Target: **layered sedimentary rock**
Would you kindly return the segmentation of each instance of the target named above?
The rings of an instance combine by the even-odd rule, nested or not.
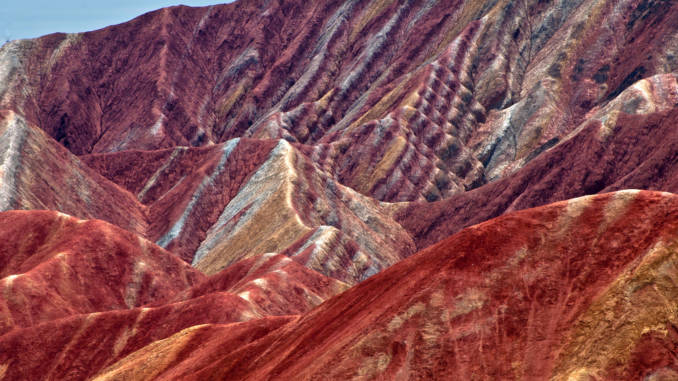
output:
[[[204,148],[177,147],[171,150],[126,152],[84,156],[83,160],[108,178],[124,186],[137,197],[148,211],[149,227],[146,236],[208,273],[213,273],[240,259],[269,252],[284,252],[310,267],[335,278],[354,283],[375,273],[414,252],[414,246],[410,237],[390,216],[390,208],[340,184],[285,140],[257,140],[235,138],[225,143]]]
[[[11,331],[0,338],[1,374],[7,379],[61,379],[84,380],[92,378],[108,366],[141,350],[153,352],[160,344],[185,333],[200,332],[207,328],[218,328],[220,333],[230,332],[231,339],[218,338],[220,347],[242,345],[259,338],[294,319],[289,316],[266,317],[245,322],[241,313],[248,310],[241,298],[217,295],[184,303],[171,304],[156,308],[145,308],[122,311],[112,311],[86,315],[78,315],[60,320],[52,321],[32,327]],[[137,375],[133,377],[121,377],[124,379],[153,379],[158,374],[156,365],[142,358],[140,362],[130,365]],[[183,335],[185,340],[179,340],[194,347],[202,347],[206,338]],[[179,358],[180,351],[170,351],[157,352]]]
[[[135,198],[115,184],[110,182],[83,163],[42,131],[27,123],[24,118],[12,111],[2,110],[0,116],[0,210],[23,209],[51,209],[82,218],[92,218],[103,219],[130,231],[143,232],[147,227],[147,222]]]
[[[3,45],[0,103],[51,135],[105,177],[134,194],[139,201],[135,207],[127,194],[121,208],[134,217],[132,226],[110,210],[94,213],[43,201],[52,190],[44,190],[37,201],[13,208],[34,208],[40,204],[83,218],[102,218],[140,234],[212,273],[243,256],[329,246],[339,246],[335,258],[299,260],[329,275],[351,282],[359,281],[414,251],[387,213],[394,213],[420,249],[462,228],[508,211],[602,191],[629,187],[671,190],[670,175],[644,175],[615,150],[603,169],[588,165],[563,177],[562,172],[579,165],[581,153],[566,142],[586,138],[590,125],[601,123],[600,149],[606,149],[609,132],[629,124],[651,130],[674,107],[676,58],[676,5],[666,1],[462,2],[429,1],[400,3],[390,1],[305,3],[244,1],[233,4],[201,8],[174,7],[151,12],[127,23],[84,34],[52,35]],[[316,186],[295,194],[293,209],[280,202],[281,193],[251,192],[262,187],[288,187],[291,180],[332,188],[325,183],[346,185],[344,199],[360,193],[385,201],[419,201],[410,208],[386,205],[357,220],[381,221],[367,240],[350,230],[356,219],[331,216],[336,200],[316,203]],[[637,179],[601,186],[609,176],[634,170]],[[302,161],[311,163],[320,181],[298,175]],[[241,223],[241,216],[253,217],[250,230],[223,231]],[[669,148],[655,153],[652,163],[672,162]],[[570,157],[547,158],[545,152],[568,148]],[[540,188],[525,183],[550,171]],[[430,214],[420,203],[444,199]],[[240,239],[254,231],[273,240]],[[246,212],[250,206],[266,205],[265,213]],[[384,250],[377,252],[386,237],[398,237]],[[519,169],[540,162],[542,169],[523,172]],[[297,207],[312,203],[327,205],[316,210]],[[657,164],[647,170],[671,173]],[[553,182],[563,184],[563,191],[552,191]],[[635,121],[626,121],[626,114],[639,115]],[[465,193],[491,181],[477,193]],[[307,235],[313,242],[296,242]],[[267,222],[267,214],[279,217]]]
[[[235,351],[231,346],[219,347],[234,337],[229,328],[199,327],[184,331],[120,360],[100,375],[101,379],[116,379],[132,373],[145,378],[134,366],[141,358],[154,359],[145,366],[166,379],[178,378],[195,379],[342,379],[383,377],[387,379],[576,379],[591,377],[602,379],[629,379],[676,376],[678,369],[671,349],[676,345],[675,325],[676,233],[678,229],[678,198],[671,193],[623,191],[596,196],[589,196],[511,214],[469,228],[405,260],[332,299],[298,319]],[[209,349],[188,344],[192,340],[206,340]],[[181,359],[169,355],[182,351]]]
[[[414,251],[414,246],[409,235],[393,220],[379,203],[335,182],[285,140],[280,140],[267,159],[223,210],[196,252],[193,262],[196,267],[208,273],[212,273],[237,260],[257,253],[286,251],[292,257],[299,255],[304,264],[323,273],[351,283],[359,281],[402,259]],[[305,251],[312,245],[309,252]]]
[[[54,211],[12,211],[0,213],[0,271],[2,294],[0,301],[0,332],[4,333],[14,327],[24,327],[77,314],[137,307],[158,300],[166,299],[203,279],[203,275],[172,254],[141,238],[105,222],[80,220]]]
[[[0,47],[0,212],[0,256],[0,379],[475,379],[669,379],[677,377],[674,257],[678,227],[678,200],[669,193],[629,191],[579,197],[631,188],[678,192],[678,134],[678,4],[665,0],[309,1],[244,0],[205,8],[171,7],[148,13],[129,22],[86,33],[50,35],[31,40],[12,41]]]
[[[217,220],[219,213],[238,193],[241,187],[266,160],[276,143],[272,141],[256,141],[235,139],[222,144],[201,148],[177,147],[173,149],[154,151],[128,151],[107,155],[95,155],[83,157],[84,161],[108,178],[119,183],[136,196],[150,223],[145,236],[179,255],[185,260],[191,262],[198,247],[205,238],[208,230]]]
[[[285,252],[310,268],[351,283],[364,279],[414,252],[414,245],[409,235],[390,216],[389,208],[338,183],[285,140],[232,139],[225,143],[203,148],[178,147],[170,150],[126,152],[76,157],[39,130],[29,125],[15,113],[8,111],[4,119],[5,137],[2,184],[5,203],[3,209],[50,209],[63,211],[81,218],[101,218],[138,234],[177,254],[186,261],[211,274],[240,259],[269,252]]]
[[[678,193],[676,152],[678,140],[675,127],[678,122],[678,87],[676,74],[667,74],[644,79],[631,86],[603,108],[593,110],[575,131],[510,177],[493,182],[473,191],[453,196],[448,199],[433,203],[400,205],[395,217],[414,237],[419,248],[424,248],[467,226],[495,217],[509,211],[523,209],[583,195],[629,188],[661,190]]]
[[[376,1],[282,2],[247,1],[203,8],[172,7],[149,13],[127,23],[84,34],[59,34],[8,43],[1,50],[0,107],[13,108],[78,155],[84,154],[205,145],[224,142],[235,137],[282,138],[304,145],[304,151],[345,185],[384,201],[437,200],[510,174],[573,131],[593,108],[603,106],[641,78],[676,71],[678,9],[670,1],[497,1],[475,2],[427,1]]]
[[[227,291],[234,294],[250,303],[253,309],[259,316],[300,314],[310,310],[327,299],[346,290],[349,286],[344,283],[322,275],[301,265],[284,255],[270,253],[247,259],[235,263],[224,270],[211,276],[206,280],[176,295],[171,301],[185,301],[213,293]]]
[[[331,297],[347,289],[348,285],[304,267],[283,255],[267,254],[236,263],[223,272],[207,277],[172,254],[142,238],[102,221],[87,221],[50,211],[13,211],[0,213],[1,238],[0,253],[0,374],[7,379],[20,379],[34,376],[46,379],[86,379],[133,352],[187,329],[191,330],[204,324],[225,325],[254,320],[255,332],[246,331],[237,340],[252,340],[293,319],[288,315],[304,313]]]

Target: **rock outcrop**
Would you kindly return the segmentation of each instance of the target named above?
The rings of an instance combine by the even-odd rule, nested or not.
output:
[[[166,299],[204,279],[204,275],[175,256],[146,240],[105,222],[80,220],[54,211],[12,211],[0,213],[0,285],[3,291],[0,300],[0,333],[4,333],[12,328],[31,326],[43,322],[80,314],[138,307],[154,301]]]
[[[234,3],[198,8],[179,6],[152,11],[125,23],[86,33],[60,34],[8,42],[0,50],[0,379],[569,379],[670,379],[678,377],[675,266],[678,198],[678,148],[678,3],[666,0],[329,0],[240,0]]]
[[[203,8],[172,7],[152,12],[126,23],[88,33],[49,35],[39,39],[10,42],[1,49],[0,107],[15,109],[77,155],[207,145],[238,137],[281,138],[303,145],[310,156],[342,183],[382,201],[438,200],[511,174],[573,131],[593,109],[604,106],[640,79],[676,71],[678,10],[672,2],[659,0],[495,1],[466,2],[450,1],[333,1],[321,3],[293,1],[271,2],[249,0]]]
[[[622,191],[598,196],[589,196],[513,213],[470,227],[424,250],[335,297],[298,318],[282,321],[269,318],[233,325],[201,325],[188,328],[130,354],[104,369],[98,379],[279,379],[341,379],[382,377],[388,379],[564,379],[594,377],[601,379],[632,379],[675,375],[678,371],[671,349],[676,345],[675,324],[676,237],[678,229],[678,197],[662,192]]]
[[[105,222],[81,220],[54,211],[12,211],[0,213],[0,342],[0,374],[7,379],[21,379],[31,375],[45,379],[86,379],[128,355],[185,329],[191,330],[204,324],[223,325],[252,321],[258,331],[237,339],[255,338],[293,319],[290,315],[305,313],[329,298],[347,289],[348,285],[315,272],[280,254],[268,254],[237,262],[222,272],[207,277],[171,253],[144,239]]]

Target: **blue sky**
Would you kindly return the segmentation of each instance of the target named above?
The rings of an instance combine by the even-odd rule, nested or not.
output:
[[[55,32],[81,32],[98,29],[106,26],[123,22],[149,11],[168,6],[182,4],[193,6],[202,6],[233,1],[213,0],[177,0],[173,1],[163,0],[5,0],[0,8],[0,45],[6,41],[23,38],[32,38]]]

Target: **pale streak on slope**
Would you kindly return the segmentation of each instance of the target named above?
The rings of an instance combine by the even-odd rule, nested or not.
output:
[[[142,201],[146,194],[155,184],[160,175],[171,165],[176,158],[180,152],[186,151],[188,149],[185,147],[176,147],[170,156],[167,160],[151,177],[137,196],[137,199]]]
[[[186,208],[181,216],[173,225],[168,232],[157,241],[157,244],[162,247],[167,247],[173,240],[179,236],[190,214],[197,204],[206,188],[213,184],[216,177],[220,175],[223,171],[227,160],[233,150],[237,145],[240,140],[238,138],[227,141],[223,146],[222,151],[223,151],[222,156],[214,171],[211,175],[204,178],[192,196]]]
[[[93,379],[98,381],[128,379],[143,380],[156,379],[169,365],[175,361],[185,346],[189,344],[191,339],[202,331],[209,328],[210,324],[202,324],[189,327],[165,339],[158,340],[127,356],[121,366],[117,363],[106,369]],[[152,365],[148,366],[149,362],[147,351],[153,354],[154,361],[152,361]]]
[[[348,21],[349,14],[352,10],[355,4],[355,0],[350,0],[343,4],[328,21],[329,26],[326,30],[320,37],[312,54],[313,58],[310,63],[302,75],[289,90],[274,109],[285,108],[290,101],[298,96],[300,92],[304,89],[315,76],[320,68],[328,53],[328,45],[335,37],[339,31],[342,24]]]
[[[414,245],[409,235],[386,212],[383,206],[345,186],[340,185],[310,162],[286,140],[280,140],[267,159],[226,206],[217,220],[207,232],[206,238],[195,253],[193,265],[202,271],[212,275],[235,261],[269,252],[282,253],[288,249],[315,244],[313,254],[299,259],[304,265],[325,275],[350,283],[355,283],[397,262],[414,251]],[[321,226],[327,226],[318,232],[323,234],[311,234]]]
[[[355,4],[355,0],[351,0],[344,3],[328,20],[325,32],[321,34],[311,55],[313,57],[302,75],[292,86],[275,106],[271,110],[266,116],[260,119],[263,122],[257,123],[248,130],[247,136],[254,137],[278,137],[277,130],[283,127],[280,122],[282,119],[281,110],[288,106],[289,102],[297,97],[316,75],[322,64],[327,58],[329,43],[336,38],[341,26],[348,20],[349,14],[352,10]],[[236,63],[240,61],[242,57],[238,57]]]
[[[272,151],[268,159],[243,187],[224,209],[216,223],[208,230],[206,239],[202,243],[194,255],[193,265],[208,273],[216,272],[230,263],[243,258],[267,252],[277,252],[293,243],[298,237],[311,229],[302,222],[292,203],[292,194],[294,190],[294,183],[298,177],[294,165],[294,149],[286,140],[281,140]]]
[[[23,71],[20,59],[22,48],[26,43],[25,40],[18,40],[5,43],[0,49],[0,106],[6,106],[8,100],[12,98],[11,90],[18,78],[17,71]]]
[[[305,266],[327,275],[332,275],[340,267],[350,278],[355,279],[365,278],[377,273],[382,269],[374,267],[370,262],[370,256],[366,254],[363,247],[352,254],[348,263],[344,260],[348,257],[347,247],[343,244],[342,240],[347,240],[351,238],[340,230],[333,226],[321,225],[317,229],[306,241],[300,248],[290,255],[297,258],[308,249],[312,249],[304,264]]]
[[[629,87],[604,107],[600,109],[594,109],[594,114],[592,118],[601,121],[599,136],[603,142],[608,137],[613,134],[617,118],[621,111],[627,114],[644,115],[659,112],[664,112],[673,108],[678,101],[678,79],[675,73],[669,74],[660,74],[640,80]],[[581,130],[577,129],[572,135]]]
[[[678,74],[674,73],[658,74],[638,81],[621,92],[618,96],[602,107],[592,109],[586,116],[581,124],[575,129],[564,137],[559,143],[560,144],[574,137],[589,125],[591,121],[597,121],[601,123],[599,130],[599,140],[604,141],[614,133],[618,116],[621,112],[632,115],[646,115],[652,113],[659,113],[669,111],[678,101]]]
[[[59,59],[62,57],[66,50],[80,41],[82,37],[82,33],[68,33],[65,37],[59,44],[55,50],[51,54],[47,62],[47,70],[51,70],[53,66],[57,64]]]
[[[57,355],[57,359],[53,363],[49,370],[43,379],[52,379],[56,378],[51,374],[58,370],[58,366],[63,363],[66,356],[73,352],[73,347],[76,346],[79,341],[82,340],[83,336],[86,332],[96,320],[97,313],[93,313],[88,315],[85,320],[81,322],[80,326],[76,332],[64,346],[61,351]]]
[[[24,122],[16,117],[16,114],[11,113],[3,128],[4,132],[0,138],[0,211],[8,210],[13,208],[15,200],[17,188],[15,180],[15,177],[21,164],[20,160],[22,148],[26,138],[26,127]]]
[[[123,350],[127,344],[130,338],[136,336],[139,329],[140,324],[151,309],[143,307],[142,309],[141,307],[139,313],[136,317],[132,326],[130,327],[125,327],[115,342],[112,353],[114,357],[117,357]]]
[[[163,123],[167,119],[163,111],[170,99],[174,97],[174,84],[168,80],[167,67],[167,59],[169,47],[169,43],[165,42],[162,47],[159,54],[159,63],[158,65],[159,71],[156,85],[160,91],[163,88],[169,88],[167,99],[165,101],[165,106],[161,108],[154,103],[151,112],[158,115],[158,117],[154,123],[149,129],[152,135],[160,138],[164,133]],[[161,30],[159,34],[162,38],[168,36],[167,26],[168,22],[168,8],[161,9],[162,17],[162,21]]]
[[[139,204],[135,197],[94,172],[81,161],[38,128],[28,124],[24,118],[15,112],[2,110],[0,114],[0,175],[0,210],[13,209],[44,209],[58,210],[82,218],[89,219],[93,218],[106,220],[118,225],[127,230],[142,233],[146,231],[147,223]],[[110,203],[112,197],[118,204]]]
[[[666,240],[660,240],[635,264],[627,268],[591,305],[579,320],[569,340],[563,347],[552,375],[553,380],[587,379],[593,376],[603,374],[612,363],[627,364],[643,335],[669,336],[669,328],[678,324],[678,310],[674,302],[678,294],[678,280],[676,276],[678,269],[678,242],[674,236]]]
[[[169,44],[165,44],[162,48],[161,52],[160,67],[161,71],[160,75],[162,86],[168,87],[169,91],[162,108],[156,110],[159,114],[158,118],[151,128],[151,134],[157,137],[162,137],[164,134],[164,124],[167,120],[167,117],[162,110],[168,109],[167,107],[176,97],[175,90],[180,72],[185,68],[185,64],[174,71],[169,79],[167,62],[168,48]],[[199,21],[194,28],[190,39],[183,54],[182,61],[186,62],[186,57],[192,54],[193,46],[199,34],[199,30],[203,27],[212,12],[214,5],[208,7]],[[167,29],[169,13],[167,8],[163,8],[162,13],[163,21],[161,35],[168,35],[169,33]],[[203,111],[201,106],[201,110],[198,115],[198,121],[202,121]],[[198,127],[199,131],[204,131],[202,123],[199,123]],[[209,142],[212,143],[211,137],[209,137]],[[202,104],[206,104],[205,100]]]
[[[409,1],[402,4],[395,13],[383,27],[380,31],[370,38],[363,53],[358,59],[339,86],[339,94],[340,96],[349,90],[368,68],[375,58],[381,51],[393,29],[397,27],[402,17],[410,7]]]
[[[1,381],[4,377],[8,368],[9,368],[10,363],[7,363],[0,365],[0,379]]]

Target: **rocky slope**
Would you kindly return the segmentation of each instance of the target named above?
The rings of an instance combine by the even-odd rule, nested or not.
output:
[[[0,317],[0,380],[42,375],[44,379],[265,378],[515,379],[660,379],[676,377],[672,255],[677,201],[670,193],[619,191],[632,188],[678,193],[678,3],[666,0],[366,0],[296,1],[240,0],[235,3],[198,8],[180,6],[161,9],[98,31],[8,42],[0,48],[0,212]]]
[[[309,311],[296,316],[249,319],[245,322],[227,324],[232,306],[216,315],[204,311],[219,304],[212,300],[197,307],[178,300],[200,303],[203,293],[229,287],[241,290],[237,279],[253,262],[234,266],[232,272],[213,279],[160,306],[76,316],[14,331],[0,337],[0,360],[9,378],[35,371],[53,378],[138,379],[366,379],[375,377],[389,379],[628,379],[674,377],[678,370],[672,350],[676,344],[676,233],[678,229],[678,197],[664,192],[621,191],[597,196],[589,196],[514,213],[470,227],[395,265]],[[259,259],[252,273],[271,271],[266,262],[273,262],[273,267],[285,262],[279,255]],[[42,350],[30,353],[37,344]]]
[[[198,327],[186,330],[131,355],[105,370],[98,379],[144,378],[151,371],[161,379],[451,379],[668,379],[678,375],[678,367],[673,352],[676,342],[676,239],[678,228],[678,197],[667,193],[626,191],[586,197],[507,215],[467,229],[374,276],[279,329],[234,350],[230,343],[235,327]],[[152,358],[142,369],[137,361]],[[205,346],[190,344],[205,339]]]
[[[559,144],[545,152],[511,176],[486,185],[470,192],[463,193],[435,203],[402,205],[395,218],[414,236],[418,247],[424,248],[467,226],[478,223],[506,212],[542,205],[583,195],[629,188],[636,189],[649,189],[678,192],[676,151],[678,142],[675,127],[678,122],[678,86],[675,74],[652,77],[638,82],[629,88],[602,109],[593,114]]]
[[[0,213],[0,274],[3,294],[0,300],[0,332],[4,333],[15,327],[24,327],[77,314],[138,307],[153,301],[165,299],[203,279],[203,275],[172,254],[133,234],[101,221],[83,221],[54,211],[13,211]]]
[[[315,260],[311,267],[354,284],[415,251],[398,225],[404,225],[419,249],[460,229],[511,210],[624,187],[672,190],[670,180],[671,148],[660,151],[641,169],[637,159],[619,158],[620,150],[609,153],[604,168],[580,164],[603,155],[571,148],[574,140],[593,139],[590,129],[600,128],[599,150],[611,149],[607,141],[619,139],[641,158],[645,153],[623,136],[643,137],[635,126],[663,134],[656,125],[669,125],[676,102],[677,37],[678,9],[669,1],[493,1],[481,2],[407,1],[264,2],[249,0],[203,8],[173,7],[151,12],[129,22],[84,34],[57,34],[5,44],[0,51],[0,106],[11,110],[58,141],[91,168],[137,197],[136,207],[128,194],[98,195],[97,199],[115,198],[133,223],[117,216],[117,210],[90,211],[44,202],[44,206],[84,218],[100,218],[131,230],[179,254],[185,260],[215,271],[243,256],[313,245],[298,239],[331,235],[340,249],[336,257]],[[258,190],[273,171],[295,196],[292,212],[279,199],[285,194]],[[261,236],[242,240],[251,230],[224,232],[224,226],[235,225],[235,217],[248,216]],[[475,205],[459,212],[478,188],[480,204],[505,187],[514,188],[498,197],[500,205]],[[335,186],[344,185],[339,198],[364,201],[335,217]],[[415,206],[369,206],[356,192],[380,201],[416,201]],[[367,223],[368,238],[358,238],[349,226],[369,220],[380,224]],[[523,179],[543,177],[548,170],[547,183],[531,192]],[[53,190],[42,190],[36,202],[4,208],[36,208]],[[246,213],[249,204],[282,210],[264,213]],[[217,243],[245,245],[225,256]],[[387,259],[375,249],[383,244],[399,254]],[[357,263],[359,268],[345,271],[327,263]],[[544,157],[556,148],[570,153],[568,157]],[[420,203],[444,199],[429,212]],[[455,211],[446,224],[435,215]],[[267,224],[260,222],[269,213],[280,217]],[[526,165],[543,169],[520,172]],[[567,190],[552,189],[559,180]],[[305,204],[325,205],[311,211]],[[622,177],[633,170],[636,180]],[[383,242],[384,237],[397,237],[393,243]],[[357,216],[355,208],[371,211]],[[655,176],[641,172],[662,171]]]
[[[140,235],[175,253],[205,272],[211,274],[240,259],[269,252],[285,252],[310,268],[350,283],[355,283],[393,264],[415,251],[411,236],[390,215],[389,208],[338,183],[286,141],[239,139],[205,148],[178,147],[170,150],[124,152],[113,155],[93,155],[77,158],[15,113],[8,110],[2,120],[6,138],[0,149],[4,179],[1,185],[6,209],[45,209],[58,210],[84,219],[93,218],[103,219]],[[125,189],[107,179],[119,182]]]
[[[269,320],[274,327],[290,320],[287,316],[306,312],[332,296],[347,289],[348,285],[315,272],[282,255],[268,254],[239,262],[208,278],[175,256],[150,242],[105,222],[80,220],[57,212],[47,211],[12,211],[0,213],[1,238],[0,251],[0,375],[7,379],[43,378],[48,379],[84,379],[92,376],[105,367],[133,352],[184,329],[205,324],[224,324],[256,320],[255,326],[267,327]]]
[[[311,2],[246,0],[232,4],[201,8],[172,7],[149,13],[127,23],[84,34],[56,35],[7,43],[1,51],[0,106],[16,110],[78,155],[218,143],[237,137],[282,138],[304,145],[310,156],[344,184],[384,201],[432,200],[470,189],[514,171],[573,131],[594,108],[602,107],[640,79],[676,71],[678,10],[672,2],[659,0],[592,1],[409,1],[404,3],[385,0]]]
[[[142,232],[147,229],[147,223],[134,198],[118,186],[106,180],[96,172],[83,163],[42,131],[26,122],[24,118],[12,111],[2,110],[0,114],[0,177],[0,202],[2,211],[16,209],[46,209],[58,211],[85,219],[97,218],[106,220],[129,231]]]

